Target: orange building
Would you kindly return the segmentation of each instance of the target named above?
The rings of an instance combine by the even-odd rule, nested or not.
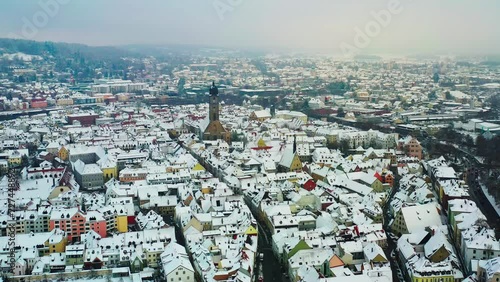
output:
[[[146,179],[148,172],[144,169],[135,169],[125,168],[119,172],[119,178],[120,182],[132,182],[136,181],[147,180]]]
[[[69,242],[79,242],[82,234],[86,234],[88,231],[92,230],[97,233],[104,239],[107,235],[107,228],[106,221],[100,212],[95,211],[85,214],[79,211],[78,208],[71,208],[67,209],[63,209],[52,211],[49,223],[49,231],[58,228],[66,232]]]
[[[391,186],[392,188],[394,184],[394,175],[390,172],[386,171],[382,174],[383,182],[384,183],[385,183]]]
[[[422,147],[419,142],[415,137],[409,136],[407,137],[399,140],[398,143],[398,150],[404,151],[408,156],[415,157],[419,159],[420,161],[422,158]]]
[[[66,161],[69,159],[69,153],[68,149],[67,149],[63,146],[59,149],[58,154],[58,156],[61,160]]]
[[[35,98],[31,100],[31,108],[46,108],[48,105],[47,101],[45,99],[41,98]]]

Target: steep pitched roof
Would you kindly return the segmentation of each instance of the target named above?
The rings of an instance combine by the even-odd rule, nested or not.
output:
[[[441,219],[438,213],[437,208],[435,203],[429,203],[429,204],[404,207],[401,210],[403,216],[409,233],[414,233],[414,232],[423,230],[427,227],[434,226],[438,226],[442,225]]]
[[[296,154],[294,153],[292,148],[286,148],[279,163],[282,166],[289,168],[291,167],[293,161]]]

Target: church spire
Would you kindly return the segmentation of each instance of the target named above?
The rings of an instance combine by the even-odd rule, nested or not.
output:
[[[218,90],[215,84],[215,82],[213,82],[211,87],[209,91],[210,95],[209,102],[209,117],[210,121],[215,121],[219,120],[219,101]]]
[[[215,84],[215,80],[214,82],[213,80],[212,85],[210,88],[210,92],[209,90],[210,96],[218,96],[219,92],[218,94],[218,89]]]

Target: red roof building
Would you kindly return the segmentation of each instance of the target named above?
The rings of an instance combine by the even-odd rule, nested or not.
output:
[[[313,179],[310,179],[303,184],[303,188],[308,191],[311,191],[315,189],[317,185],[314,181]]]

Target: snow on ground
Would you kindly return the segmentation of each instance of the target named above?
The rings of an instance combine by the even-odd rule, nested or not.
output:
[[[475,157],[475,158],[479,163],[484,164],[485,164],[485,158],[484,157],[476,156]]]
[[[75,278],[69,278],[64,281],[73,282],[131,282],[133,281],[131,277],[119,277],[115,278],[109,277],[110,278],[106,277],[88,278],[80,278],[79,279]],[[50,282],[56,282],[61,280],[55,279],[54,279]]]
[[[54,187],[58,186],[58,181],[51,178],[43,178],[45,179],[20,180],[20,190],[16,192],[16,199],[27,199],[37,197],[43,200],[47,199],[50,193]]]
[[[17,57],[17,58],[22,60],[25,61],[38,60],[42,60],[42,57],[37,55],[30,55],[23,53],[19,52],[17,53],[9,54],[5,54],[1,57],[4,58],[5,58],[9,60],[12,60]]]

